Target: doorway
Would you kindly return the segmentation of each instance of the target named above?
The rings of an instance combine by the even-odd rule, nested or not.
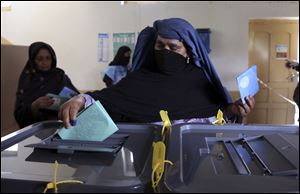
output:
[[[270,86],[275,91],[292,100],[294,90],[298,81],[297,79],[291,80],[286,79],[293,70],[291,70],[285,67],[285,59],[297,59],[298,51],[298,46],[299,20],[271,19],[265,20],[261,19],[249,20],[249,48],[248,52],[249,60],[249,67],[253,64],[257,64],[258,78],[260,79]],[[272,124],[294,124],[296,108],[295,106],[289,103],[274,93],[260,85],[260,91],[255,97],[256,104],[254,110],[247,118],[246,123]]]

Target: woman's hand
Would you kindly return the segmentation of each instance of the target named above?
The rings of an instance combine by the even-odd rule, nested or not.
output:
[[[255,103],[254,97],[252,97],[248,96],[245,100],[246,102],[244,105],[241,100],[242,99],[240,99],[236,101],[232,104],[228,106],[225,110],[225,114],[226,114],[228,118],[230,118],[234,116],[240,116],[245,117],[251,112],[254,107]]]
[[[39,110],[40,109],[42,109],[50,107],[54,102],[54,100],[47,96],[44,96],[40,97],[34,101],[31,105],[31,108],[33,112],[35,112]]]
[[[63,120],[64,125],[66,128],[70,128],[71,126],[70,121],[72,122],[76,121],[76,116],[79,111],[83,108],[85,104],[85,100],[84,97],[80,96],[75,96],[68,101],[63,104],[60,108],[60,110],[58,116],[59,119]]]

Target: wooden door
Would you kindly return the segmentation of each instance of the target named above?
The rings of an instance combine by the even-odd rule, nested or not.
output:
[[[297,80],[289,81],[287,78],[291,70],[287,69],[285,66],[285,59],[297,59],[298,47],[298,34],[299,24],[298,20],[251,20],[249,23],[249,67],[253,64],[257,64],[258,70],[258,77],[276,91],[288,98],[292,99],[294,90],[297,84]],[[276,124],[289,124],[294,123],[295,106],[287,102],[269,90],[260,85],[260,92],[255,96],[256,104],[253,112],[247,117],[246,122],[249,123]]]

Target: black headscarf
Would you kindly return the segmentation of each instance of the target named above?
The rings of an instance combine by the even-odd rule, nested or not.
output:
[[[65,86],[79,93],[63,70],[56,67],[57,62],[55,53],[53,49],[49,44],[42,42],[36,42],[31,44],[29,48],[29,58],[20,76],[16,98],[16,102],[14,115],[20,127],[24,127],[28,125],[42,120],[47,120],[50,116],[52,120],[53,119],[57,118],[57,112],[53,111],[46,111],[41,112],[39,119],[33,115],[31,111],[31,105],[38,97],[44,96],[48,93],[58,94]],[[51,56],[52,60],[51,69],[47,71],[39,71],[35,62],[35,58],[38,53],[41,49],[47,49]]]
[[[119,66],[117,65],[125,66],[125,68],[128,64],[130,59],[130,57],[125,57],[124,54],[129,51],[131,51],[131,49],[127,46],[121,46],[118,50],[116,55],[115,56],[113,60],[109,65],[110,66],[114,65],[115,66]]]
[[[160,121],[159,110],[168,110],[170,119],[174,120],[178,119],[205,118],[217,115],[217,110],[231,103],[231,99],[223,87],[208,58],[205,48],[198,38],[195,30],[189,23],[184,20],[176,18],[169,19],[156,21],[153,28],[147,27],[140,33],[135,50],[133,61],[133,72],[113,87],[89,93],[93,98],[101,102],[112,117],[114,121],[139,122],[153,122]],[[187,48],[192,54],[192,64],[187,65],[181,72],[174,75],[162,74],[155,70],[156,65],[154,58],[154,45],[157,34],[164,38],[169,38],[183,41]]]

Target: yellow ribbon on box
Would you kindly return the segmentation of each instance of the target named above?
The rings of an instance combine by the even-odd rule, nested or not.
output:
[[[48,183],[46,186],[46,187],[43,192],[44,193],[46,193],[48,189],[53,189],[55,194],[56,193],[58,192],[58,187],[56,187],[60,184],[69,183],[76,183],[83,184],[83,182],[82,181],[74,180],[66,180],[57,182],[56,179],[57,179],[58,163],[55,159],[54,166],[54,170],[53,181]]]
[[[225,119],[223,117],[223,113],[219,108],[217,115],[217,120],[212,123],[212,124],[217,125],[222,125],[226,123]]]
[[[170,135],[172,126],[168,116],[168,112],[161,109],[160,114],[161,118],[163,122],[162,132],[161,133],[162,137],[162,141],[154,142],[153,145],[153,150],[152,169],[152,187],[154,191],[154,192],[158,192],[157,187],[163,175],[164,171],[164,164],[167,163],[173,165],[173,164],[170,160],[165,160],[166,148],[165,143],[164,143],[166,135]],[[166,128],[168,130],[165,132]]]

